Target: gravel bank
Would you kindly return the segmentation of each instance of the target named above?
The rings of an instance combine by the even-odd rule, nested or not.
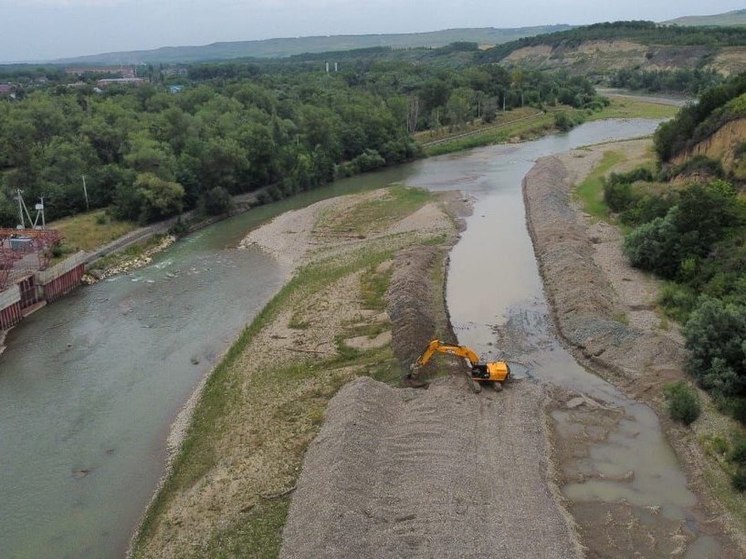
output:
[[[577,151],[561,157],[541,158],[525,178],[523,185],[528,227],[555,323],[561,338],[577,358],[588,365],[598,374],[617,385],[633,398],[643,401],[657,411],[662,427],[678,456],[705,517],[709,518],[708,529],[722,544],[721,557],[743,557],[744,545],[743,528],[712,495],[710,479],[723,478],[722,470],[708,460],[692,431],[672,423],[665,412],[663,388],[668,383],[686,378],[682,370],[686,352],[677,333],[662,330],[659,321],[651,319],[650,311],[657,292],[654,280],[629,268],[619,250],[621,235],[608,225],[593,224],[573,202],[571,192],[576,181],[583,178],[592,166],[582,160],[589,153]],[[590,151],[607,149],[599,146]]]
[[[431,557],[556,559],[582,557],[568,516],[558,504],[551,478],[543,410],[547,399],[540,386],[527,383],[515,384],[501,393],[472,394],[463,384],[442,378],[427,390],[395,389],[367,378],[360,378],[345,386],[331,402],[322,431],[307,452],[302,474],[293,498],[283,540],[281,558],[366,558]]]

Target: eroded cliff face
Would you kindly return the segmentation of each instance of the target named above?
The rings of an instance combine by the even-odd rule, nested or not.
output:
[[[681,164],[693,157],[702,155],[714,160],[721,161],[723,168],[726,172],[733,172],[737,178],[746,178],[746,154],[739,153],[740,148],[746,141],[746,118],[740,118],[727,123],[712,135],[676,157],[671,162],[677,165]]]
[[[601,40],[585,41],[577,46],[560,45],[555,47],[548,45],[539,45],[517,49],[505,58],[503,63],[524,65],[542,69],[566,69],[574,73],[605,72],[622,69],[662,70],[691,69],[702,67],[715,70],[725,75],[732,75],[746,70],[746,47],[731,47],[715,48],[702,45],[688,46],[671,46],[647,45],[621,39],[623,40]]]

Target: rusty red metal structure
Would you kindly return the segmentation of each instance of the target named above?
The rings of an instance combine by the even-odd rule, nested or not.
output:
[[[0,292],[7,288],[10,283],[11,278],[14,269],[15,263],[23,257],[23,253],[5,247],[0,244]]]
[[[52,256],[52,248],[61,241],[63,237],[59,231],[51,229],[14,229],[0,228],[0,291],[6,288],[16,279],[28,273],[46,269]]]

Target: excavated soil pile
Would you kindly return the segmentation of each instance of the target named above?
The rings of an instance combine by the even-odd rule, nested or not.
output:
[[[387,310],[392,322],[392,347],[404,370],[408,369],[409,365],[414,362],[431,339],[436,336],[438,326],[437,305],[426,304],[433,298],[433,283],[432,279],[434,267],[440,264],[440,248],[431,247],[415,247],[400,252],[395,259],[391,281],[386,297],[387,301]]]
[[[586,358],[607,370],[616,372],[629,381],[658,373],[664,375],[666,371],[682,369],[683,352],[677,344],[667,337],[646,332],[626,325],[617,318],[625,313],[603,272],[594,262],[592,243],[583,224],[579,222],[570,202],[571,186],[566,168],[556,157],[542,158],[526,176],[523,184],[528,226],[544,283],[561,335]]]
[[[383,558],[404,557],[515,558],[552,559],[580,556],[569,523],[550,488],[548,454],[543,416],[544,395],[539,386],[523,382],[500,394],[485,392],[476,396],[451,379],[440,379],[427,390],[395,389],[367,378],[360,378],[345,386],[331,401],[322,431],[309,449],[293,500],[284,534],[281,558]]]

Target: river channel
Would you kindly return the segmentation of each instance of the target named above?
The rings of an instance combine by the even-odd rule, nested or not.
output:
[[[642,119],[588,123],[568,133],[517,145],[486,147],[462,153],[419,161],[381,172],[347,179],[308,194],[227,220],[175,244],[146,268],[87,287],[33,315],[8,335],[6,351],[0,359],[0,558],[122,558],[130,536],[163,471],[169,427],[184,402],[241,330],[280,288],[289,273],[267,255],[255,249],[236,250],[237,243],[251,228],[278,213],[324,198],[400,182],[435,190],[460,189],[477,200],[466,231],[453,251],[447,289],[448,306],[461,343],[472,345],[485,356],[494,350],[495,328],[518,323],[536,343],[520,357],[533,376],[566,385],[591,386],[607,399],[622,398],[615,390],[578,366],[551,336],[541,284],[525,224],[520,180],[538,157],[598,142],[650,134],[658,123]],[[641,406],[638,416],[653,430],[648,447],[656,450],[653,467],[671,470],[676,485],[670,515],[682,514],[692,497],[650,410]],[[580,499],[589,492],[616,499],[614,488],[582,487],[575,490]]]

